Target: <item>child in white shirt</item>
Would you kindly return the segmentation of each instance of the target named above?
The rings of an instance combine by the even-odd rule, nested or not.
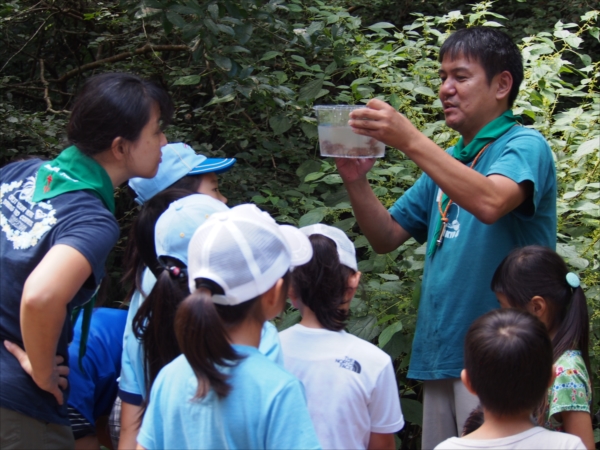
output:
[[[332,227],[319,224],[299,229],[309,236],[313,249],[313,258],[307,263],[294,269],[289,295],[293,303],[301,312],[302,319],[300,323],[280,333],[285,368],[295,375],[304,383],[309,411],[320,442],[324,449],[395,449],[394,433],[403,428],[404,421],[401,411],[397,384],[391,358],[384,352],[372,344],[344,331],[350,303],[358,286],[361,274],[357,269],[354,245],[342,230]]]

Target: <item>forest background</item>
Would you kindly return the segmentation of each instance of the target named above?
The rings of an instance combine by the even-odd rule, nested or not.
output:
[[[316,121],[312,106],[319,104],[363,104],[374,97],[388,101],[444,149],[458,141],[457,133],[446,127],[437,93],[440,84],[437,58],[440,45],[452,30],[477,25],[500,27],[513,37],[523,51],[526,74],[514,111],[549,140],[556,161],[558,180],[558,251],[580,277],[587,296],[591,321],[591,347],[596,417],[600,403],[600,124],[600,33],[598,4],[590,0],[508,0],[470,4],[462,0],[214,0],[107,0],[100,2],[85,0],[4,0],[0,5],[0,166],[17,159],[34,156],[53,157],[64,148],[66,123],[73,97],[88,76],[107,71],[129,71],[157,81],[168,89],[176,104],[175,121],[166,131],[169,142],[184,141],[206,156],[238,158],[236,166],[221,178],[221,187],[231,205],[252,201],[271,213],[278,221],[302,226],[323,221],[345,230],[355,243],[364,287],[351,304],[352,317],[347,330],[378,345],[393,357],[407,426],[397,435],[397,448],[419,448],[422,413],[420,383],[406,379],[419,296],[425,249],[412,239],[388,255],[377,255],[361,234],[333,160],[319,157]],[[388,207],[419,177],[419,169],[398,150],[388,148],[386,158],[379,160],[368,176],[376,194]],[[109,258],[107,299],[114,306],[120,306],[127,287],[120,284],[127,231],[138,210],[123,188],[117,189],[117,215],[123,236]],[[299,321],[299,314],[290,307],[277,322],[281,330]],[[595,439],[600,442],[600,430],[595,416]]]

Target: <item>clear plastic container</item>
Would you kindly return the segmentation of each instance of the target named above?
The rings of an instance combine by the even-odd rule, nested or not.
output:
[[[365,105],[320,105],[314,107],[318,121],[318,131],[321,156],[330,157],[353,158],[379,158],[385,156],[385,145],[381,142],[373,138],[354,133],[348,125],[349,116],[350,112],[356,109],[365,108]]]

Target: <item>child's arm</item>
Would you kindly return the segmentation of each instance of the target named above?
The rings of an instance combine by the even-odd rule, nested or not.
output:
[[[368,450],[395,450],[396,448],[394,434],[387,434],[377,433],[371,432],[368,446]]]
[[[587,449],[591,450],[595,450],[594,434],[593,436],[592,422],[590,413],[583,411],[563,411],[561,413],[564,430],[568,433],[580,437],[580,438]]]
[[[121,429],[118,447],[119,450],[131,450],[136,448],[136,441],[140,426],[142,411],[142,407],[138,406],[122,401],[121,412]]]

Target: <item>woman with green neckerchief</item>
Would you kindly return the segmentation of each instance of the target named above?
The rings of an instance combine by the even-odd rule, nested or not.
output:
[[[95,76],[86,82],[73,107],[67,131],[70,146],[52,161],[30,160],[13,163],[0,169],[0,250],[2,268],[0,276],[0,336],[4,345],[0,345],[0,363],[3,369],[0,384],[0,448],[73,448],[74,443],[67,411],[68,384],[67,347],[72,336],[71,311],[89,301],[104,275],[104,265],[109,252],[119,237],[119,228],[114,216],[113,189],[133,177],[151,178],[156,174],[166,140],[161,127],[169,122],[173,109],[168,93],[156,85],[131,74],[112,73]]]

